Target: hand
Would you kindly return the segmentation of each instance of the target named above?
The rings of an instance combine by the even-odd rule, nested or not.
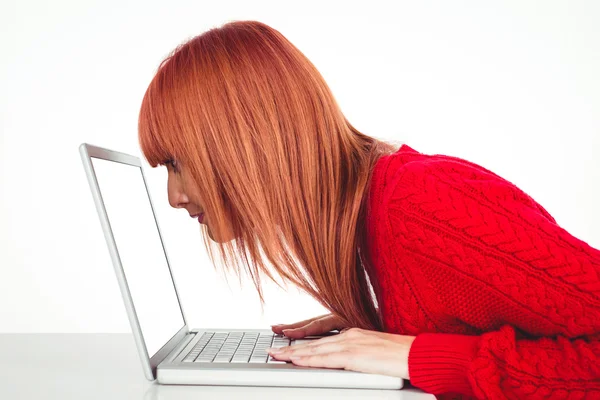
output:
[[[335,329],[340,329],[345,328],[339,318],[331,314],[322,315],[298,322],[290,324],[281,324],[272,326],[272,331],[277,334],[284,334],[284,335],[294,339],[298,339],[312,335],[320,335]]]
[[[314,367],[340,369],[398,377],[409,380],[408,367],[408,357],[411,346],[416,337],[378,332],[355,328],[351,328],[339,334],[315,340],[309,343],[284,347],[280,349],[266,349],[272,357],[282,361],[290,361],[296,365]]]

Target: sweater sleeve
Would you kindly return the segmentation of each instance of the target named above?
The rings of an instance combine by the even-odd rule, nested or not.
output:
[[[448,317],[462,322],[480,334],[422,333],[416,336],[409,354],[409,374],[412,385],[434,394],[461,394],[482,399],[600,399],[600,252],[562,229],[544,208],[510,182],[475,164],[449,159],[407,163],[396,172],[395,181],[386,199],[389,226],[403,251],[411,253],[415,260],[423,259],[417,268],[423,279],[447,308]]]

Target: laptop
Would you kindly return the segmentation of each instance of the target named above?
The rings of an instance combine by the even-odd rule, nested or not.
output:
[[[343,370],[298,366],[291,363],[274,359],[267,354],[266,348],[293,345],[339,333],[335,331],[295,340],[276,334],[269,329],[245,329],[189,328],[181,304],[147,186],[140,158],[135,156],[84,143],[79,146],[79,150],[118,282],[146,379],[163,384],[261,386],[386,389],[401,389],[404,382],[401,378]]]

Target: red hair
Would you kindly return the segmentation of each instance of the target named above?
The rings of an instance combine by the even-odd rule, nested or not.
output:
[[[144,96],[139,117],[139,139],[142,152],[152,167],[164,164],[165,160],[176,159],[189,170],[194,184],[201,188],[205,209],[211,214],[211,229],[232,229],[237,239],[216,245],[226,270],[234,269],[239,276],[242,269],[249,273],[264,305],[260,276],[264,274],[281,287],[269,269],[269,264],[280,277],[303,290],[344,321],[346,326],[382,331],[382,323],[368,279],[369,258],[365,251],[365,209],[372,168],[379,157],[395,152],[399,146],[362,134],[346,120],[324,79],[311,62],[277,30],[257,21],[234,21],[212,29],[181,44],[161,63]],[[216,265],[212,246],[205,233],[204,243],[212,263]]]

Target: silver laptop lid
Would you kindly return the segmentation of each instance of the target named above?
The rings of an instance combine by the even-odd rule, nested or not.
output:
[[[146,377],[151,380],[156,379],[156,367],[188,332],[187,322],[183,313],[154,211],[139,158],[131,155],[102,148],[84,143],[79,147],[84,167],[113,264]]]

